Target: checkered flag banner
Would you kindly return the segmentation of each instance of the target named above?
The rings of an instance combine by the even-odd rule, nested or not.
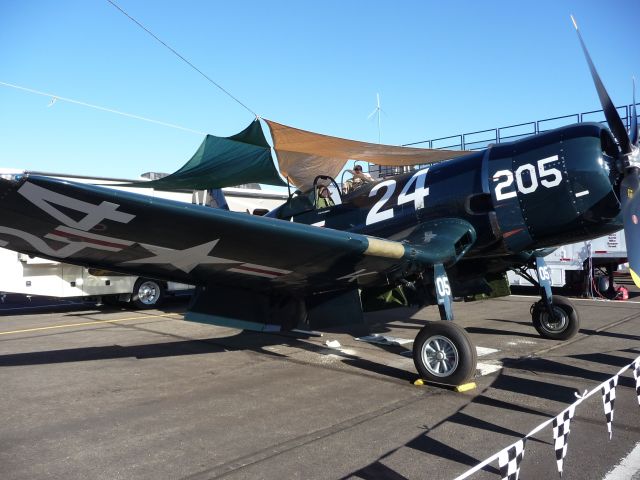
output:
[[[500,452],[498,458],[500,473],[503,480],[518,480],[520,468],[520,464],[524,455],[524,446],[527,438],[523,438]]]
[[[561,477],[563,472],[563,461],[567,452],[568,442],[568,438],[570,431],[570,422],[574,415],[575,411],[575,404],[569,407],[556,417],[553,419],[553,431],[554,445],[557,463],[558,471]]]
[[[635,385],[637,397],[639,405],[640,405],[640,357],[639,357],[635,360],[633,373],[635,380]]]
[[[612,439],[612,425],[614,409],[615,399],[615,389],[618,383],[618,375],[616,375],[602,385],[602,395],[603,401],[604,411],[606,418],[607,423],[607,427],[609,434],[609,438]]]

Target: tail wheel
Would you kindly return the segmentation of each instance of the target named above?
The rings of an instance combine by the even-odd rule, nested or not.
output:
[[[569,300],[561,296],[554,295],[552,298],[552,305],[553,315],[549,314],[543,300],[541,300],[532,306],[531,312],[533,325],[541,336],[545,338],[559,340],[566,340],[571,338],[578,332],[580,325],[579,318],[574,306]]]
[[[415,366],[422,379],[433,382],[454,385],[459,385],[471,379],[476,372],[477,357],[476,350],[464,329],[449,321],[440,321],[436,322],[430,322],[420,330],[414,342],[413,355]]]
[[[148,309],[157,307],[162,303],[164,296],[164,289],[161,283],[155,280],[141,278],[136,281],[132,294],[131,301],[136,308],[143,309]]]

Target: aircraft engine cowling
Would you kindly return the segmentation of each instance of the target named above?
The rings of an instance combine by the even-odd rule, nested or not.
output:
[[[614,232],[622,228],[618,195],[618,171],[612,157],[615,150],[615,144],[608,129],[598,124],[584,123],[561,128],[515,143],[501,144],[490,149],[486,167],[488,187],[491,193],[494,209],[506,248],[512,252],[549,247],[591,238]]]

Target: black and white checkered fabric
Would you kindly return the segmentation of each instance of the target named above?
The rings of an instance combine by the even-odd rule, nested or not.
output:
[[[615,397],[615,389],[618,383],[618,374],[609,380],[603,385],[602,390],[603,405],[607,423],[607,427],[609,434],[609,438],[612,439],[612,424],[614,411]]]
[[[635,385],[638,402],[639,406],[640,404],[640,357],[639,357],[635,360],[633,373],[635,380]]]
[[[575,405],[572,405],[553,419],[553,431],[554,445],[557,463],[558,472],[562,477],[563,467],[563,461],[567,452],[568,442],[568,438],[570,431],[570,422],[574,415],[575,411]]]
[[[523,438],[499,453],[498,462],[501,476],[503,480],[518,480],[520,468],[520,464],[524,455],[524,446],[527,438]]]

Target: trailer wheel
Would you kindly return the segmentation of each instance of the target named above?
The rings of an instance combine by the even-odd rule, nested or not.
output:
[[[552,301],[553,318],[546,309],[543,299],[532,305],[531,312],[533,325],[543,338],[559,340],[566,340],[571,338],[578,332],[580,324],[578,315],[572,303],[564,297],[553,294]]]
[[[140,278],[136,281],[132,294],[131,302],[136,308],[143,309],[148,309],[158,307],[162,302],[164,298],[164,289],[161,283],[155,280]]]

